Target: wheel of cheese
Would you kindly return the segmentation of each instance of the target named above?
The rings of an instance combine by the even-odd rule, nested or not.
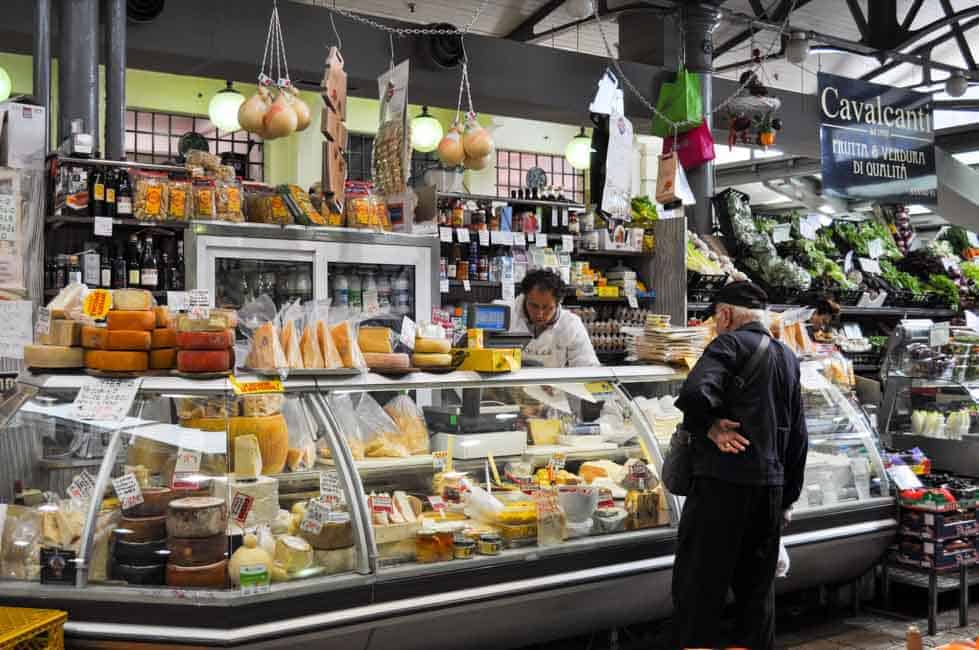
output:
[[[166,565],[161,563],[142,566],[136,565],[131,565],[113,562],[111,568],[111,576],[117,580],[121,580],[133,585],[165,585],[165,573]]]
[[[448,354],[451,350],[451,342],[447,339],[416,338],[414,352],[425,354]]]
[[[412,357],[413,364],[418,367],[432,366],[433,367],[441,367],[450,366],[452,361],[452,354],[438,354],[418,353],[416,352]]]
[[[288,456],[288,431],[286,421],[282,414],[276,414],[263,417],[232,417],[228,419],[228,450],[234,449],[234,439],[241,435],[253,435],[257,438],[262,458],[263,474],[277,474],[283,471]]]
[[[166,585],[174,587],[225,588],[227,580],[227,560],[222,560],[209,565],[185,567],[177,565],[171,562],[166,565]]]
[[[351,523],[349,519],[341,522],[328,522],[324,524],[320,532],[316,534],[301,530],[298,534],[308,541],[315,550],[333,550],[350,547],[354,545],[353,531]]]
[[[124,511],[122,512],[128,517],[145,517],[165,515],[170,501],[174,498],[174,493],[171,489],[162,487],[146,487],[141,490],[144,502]]]
[[[70,347],[80,345],[81,333],[83,324],[78,321],[59,319],[50,321],[49,332],[39,336],[38,343],[45,345],[52,345]]]
[[[178,350],[177,357],[177,368],[182,372],[194,373],[199,372],[221,372],[231,369],[234,358],[233,350]]]
[[[126,565],[143,566],[161,564],[167,560],[168,554],[166,540],[158,540],[147,542],[131,542],[117,536],[113,542],[112,555],[116,562]]]
[[[228,419],[221,417],[201,417],[199,418],[188,418],[180,420],[180,426],[197,429],[209,432],[221,432],[226,431],[228,424]]]
[[[234,346],[234,334],[232,330],[224,330],[216,332],[200,331],[201,332],[185,331],[177,332],[176,345],[180,350],[225,350]]]
[[[177,333],[175,329],[171,328],[162,327],[153,330],[151,336],[151,349],[173,348],[177,348]]]
[[[24,363],[28,368],[51,369],[79,368],[84,367],[84,352],[82,348],[74,347],[39,345],[25,345],[24,350]]]
[[[164,540],[167,535],[166,523],[168,519],[166,515],[146,517],[122,517],[118,526],[115,530],[116,538],[131,542],[146,542]]]
[[[108,350],[139,351],[150,349],[151,339],[150,332],[146,331],[124,330],[109,330],[104,349]]]
[[[113,309],[125,311],[148,310],[152,308],[152,295],[149,291],[140,289],[118,289],[113,291],[112,296]]]
[[[137,372],[149,370],[149,352],[127,351],[85,350],[85,366],[91,369],[109,372]]]
[[[108,336],[108,329],[103,327],[89,326],[83,326],[81,333],[81,346],[88,349],[104,349]]]
[[[212,497],[189,497],[171,501],[169,505],[165,523],[167,533],[170,537],[181,538],[197,538],[210,537],[221,534],[225,531],[227,524],[227,508],[223,499]]]
[[[166,348],[162,349],[154,349],[149,352],[149,363],[151,369],[171,369],[176,367],[176,362],[177,350],[174,348]]]
[[[172,537],[167,540],[167,548],[170,552],[169,562],[178,566],[188,567],[208,565],[227,559],[229,551],[229,541],[226,534],[222,533],[211,537],[193,538],[178,538]]]
[[[159,306],[152,308],[156,318],[156,328],[167,328],[171,327],[171,322],[172,318],[167,306]]]
[[[109,312],[106,319],[107,325],[109,330],[139,330],[150,331],[154,329],[156,324],[156,318],[154,313],[150,310],[114,310]]]
[[[369,368],[406,368],[410,367],[410,362],[408,354],[398,353],[378,353],[364,352],[363,355],[366,363]]]

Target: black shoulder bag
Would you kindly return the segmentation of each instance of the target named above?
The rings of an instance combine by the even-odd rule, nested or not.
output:
[[[664,460],[662,474],[663,483],[672,494],[680,496],[688,496],[692,490],[693,478],[692,435],[687,431],[679,427],[671,437],[670,445]],[[753,376],[762,359],[766,356],[770,341],[769,335],[765,334],[743,370],[734,379],[736,390],[743,390]]]

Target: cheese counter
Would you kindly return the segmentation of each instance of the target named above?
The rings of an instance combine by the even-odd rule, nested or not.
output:
[[[250,377],[198,380],[153,375],[139,380],[129,409],[114,419],[93,419],[91,400],[118,401],[123,382],[108,399],[102,380],[84,375],[21,375],[17,394],[2,405],[3,437],[2,473],[19,481],[12,503],[0,507],[0,604],[68,609],[68,637],[226,646],[266,643],[285,634],[328,648],[450,648],[527,643],[529,629],[539,641],[670,615],[671,568],[681,501],[659,483],[664,444],[678,421],[670,399],[683,377],[667,366],[526,370],[503,374],[414,372],[398,378],[373,374],[285,379],[280,392],[242,392]],[[833,387],[814,376],[809,382],[816,416],[832,420],[813,442],[821,463],[785,539],[793,562],[791,577],[778,583],[783,590],[855,580],[878,560],[896,530],[892,501],[872,432]],[[106,418],[110,407],[96,404],[95,415]]]

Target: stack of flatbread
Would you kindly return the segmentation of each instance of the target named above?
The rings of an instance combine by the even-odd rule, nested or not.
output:
[[[687,360],[699,358],[708,342],[709,328],[705,327],[673,327],[665,326],[654,320],[648,320],[642,335],[638,338],[636,346],[637,357],[641,360],[662,363],[681,363]]]

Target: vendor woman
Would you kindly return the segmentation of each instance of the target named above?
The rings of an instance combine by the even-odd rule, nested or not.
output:
[[[818,332],[827,332],[830,328],[837,320],[841,311],[840,306],[828,297],[824,296],[816,300],[814,304],[809,306],[815,310],[809,322],[812,329],[812,333],[814,338]]]
[[[520,333],[529,333],[532,338],[523,351],[524,358],[552,368],[596,366],[601,365],[596,355],[588,333],[580,317],[560,306],[566,288],[560,276],[550,270],[540,269],[529,272],[520,284],[521,292],[514,305],[514,322],[510,330]]]

